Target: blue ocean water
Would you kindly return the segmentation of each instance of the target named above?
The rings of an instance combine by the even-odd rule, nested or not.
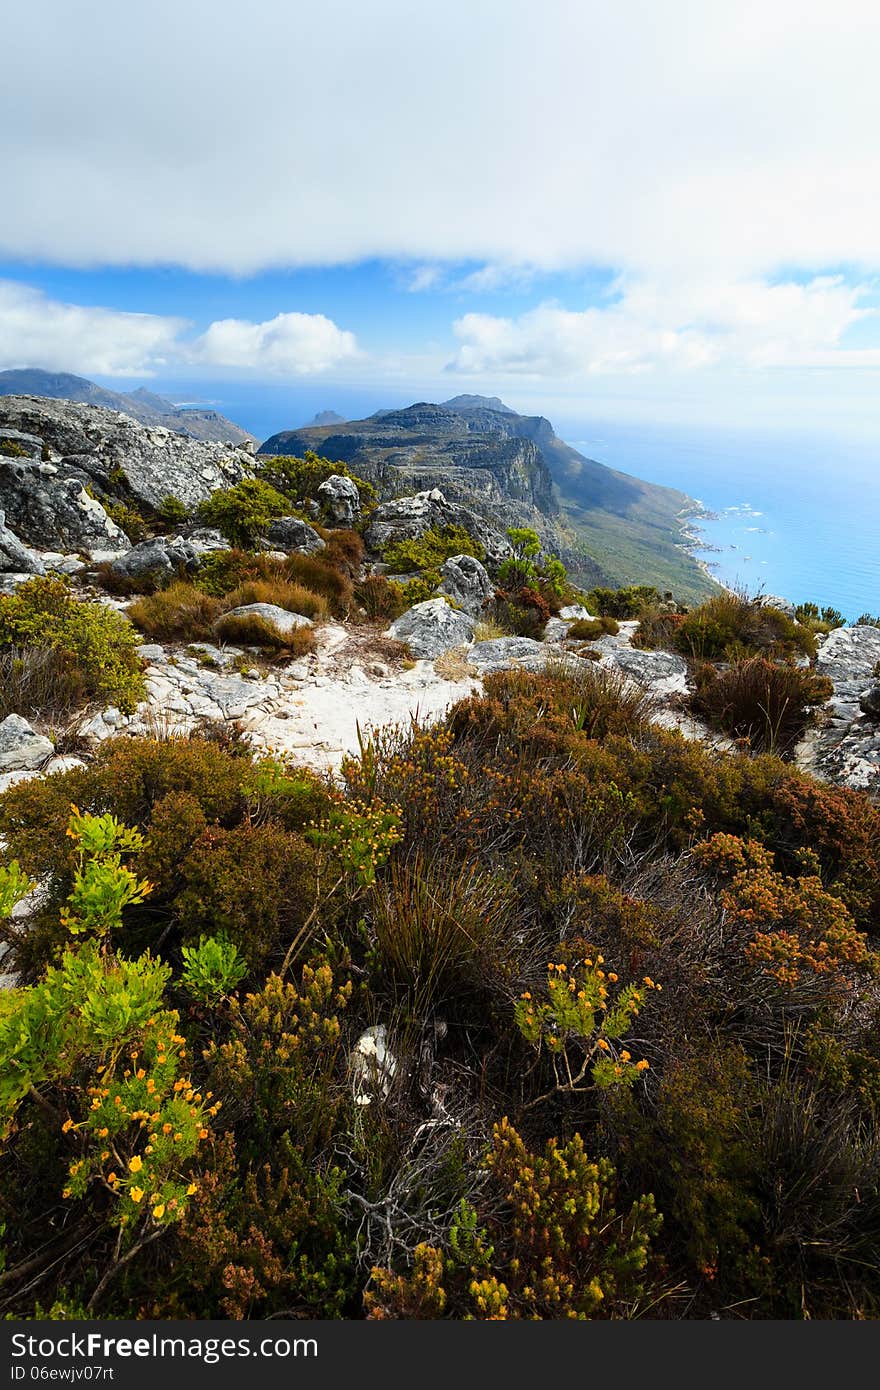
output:
[[[701,536],[712,549],[697,551],[721,580],[793,599],[837,607],[850,622],[864,612],[880,612],[880,444],[864,438],[783,430],[724,429],[621,424],[615,420],[564,431],[566,439],[581,452],[612,467],[685,491],[717,515],[717,520],[700,521]]]

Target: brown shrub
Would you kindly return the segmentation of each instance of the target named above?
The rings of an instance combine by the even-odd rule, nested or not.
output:
[[[127,617],[147,635],[164,640],[203,640],[212,637],[213,624],[222,607],[220,601],[188,582],[176,581],[167,588],[134,601],[127,609]]]
[[[259,614],[231,612],[222,616],[215,625],[214,631],[221,639],[232,644],[268,648],[279,653],[288,654],[294,658],[311,653],[316,649],[316,638],[312,627],[299,627],[285,634],[268,619]]]
[[[692,708],[732,736],[746,739],[755,750],[788,753],[802,735],[809,721],[811,710],[828,699],[833,692],[831,680],[810,670],[775,663],[760,655],[736,662],[728,669],[721,671],[708,663],[699,667],[696,674],[696,691],[691,700]]]

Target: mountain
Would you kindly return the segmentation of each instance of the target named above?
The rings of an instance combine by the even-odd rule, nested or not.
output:
[[[583,455],[559,438],[547,418],[519,415],[494,396],[460,395],[440,404],[421,402],[400,410],[383,410],[363,420],[283,431],[263,442],[261,454],[300,454],[309,449],[346,465],[390,496],[439,486],[450,497],[505,523],[533,525],[545,543],[560,554],[574,576],[583,583],[651,583],[686,600],[704,596],[713,585],[688,550],[681,519],[696,510],[696,504],[683,493],[621,473]]]
[[[323,410],[315,414],[309,426],[321,426],[345,423],[347,418],[332,410]]]
[[[252,435],[217,412],[209,409],[179,407],[165,398],[142,387],[130,393],[116,392],[101,387],[89,380],[69,373],[52,373],[35,368],[0,371],[0,396],[32,395],[98,406],[124,413],[146,425],[158,425],[197,440],[241,445],[253,439]]]

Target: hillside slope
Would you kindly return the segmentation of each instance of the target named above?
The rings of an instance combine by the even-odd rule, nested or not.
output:
[[[143,424],[160,426],[200,441],[243,444],[254,437],[215,410],[178,407],[165,398],[142,388],[129,393],[108,390],[85,378],[69,373],[51,373],[35,367],[0,372],[0,396],[38,396],[97,406],[126,414]]]

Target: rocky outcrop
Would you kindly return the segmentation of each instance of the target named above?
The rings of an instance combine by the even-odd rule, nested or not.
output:
[[[880,660],[880,629],[868,624],[834,629],[821,643],[816,663],[817,672],[832,679],[833,694],[818,725],[809,732],[798,748],[796,758],[799,765],[820,778],[857,789],[880,792],[880,726],[873,715],[862,706],[863,699],[870,705],[870,693],[875,685],[875,672]]]
[[[317,490],[317,499],[330,525],[345,528],[351,528],[355,526],[360,517],[361,511],[360,495],[356,483],[349,477],[335,474],[322,481]]]
[[[197,571],[205,554],[215,550],[226,549],[228,544],[216,533],[202,532],[200,537],[159,537],[140,543],[112,562],[110,567],[113,573],[133,581],[158,582],[169,579],[175,574],[192,573]]]
[[[381,554],[392,544],[401,540],[419,538],[432,528],[453,525],[461,526],[482,545],[490,562],[496,565],[511,553],[511,548],[508,540],[473,511],[449,501],[439,489],[428,491],[380,503],[373,513],[366,531],[365,538],[370,549]]]
[[[485,606],[493,597],[494,587],[484,566],[474,557],[464,553],[448,558],[442,566],[442,580],[437,593],[450,597],[455,605],[473,618],[479,618],[483,613]]]
[[[87,490],[81,477],[67,476],[56,464],[0,458],[0,497],[3,501],[7,525],[11,526],[19,539],[32,546],[67,551],[95,553],[120,552],[130,548],[127,537],[108,515],[104,508]]]
[[[415,605],[400,617],[388,630],[388,635],[406,644],[413,656],[417,658],[432,658],[452,649],[472,641],[474,633],[474,621],[466,614],[454,609],[441,597]]]
[[[0,774],[36,768],[52,756],[54,749],[49,739],[37,733],[25,719],[17,714],[9,714],[0,724]]]
[[[549,653],[547,644],[525,637],[509,636],[477,642],[467,652],[467,661],[477,669],[481,676],[494,671],[506,670],[518,665],[541,666],[546,662]]]
[[[106,494],[155,508],[170,494],[191,510],[217,489],[235,484],[252,471],[253,458],[248,448],[189,439],[163,426],[145,426],[128,416],[96,406],[30,396],[0,396],[0,429],[15,429],[38,438],[42,456],[59,466],[59,477],[79,476],[91,481]]]

